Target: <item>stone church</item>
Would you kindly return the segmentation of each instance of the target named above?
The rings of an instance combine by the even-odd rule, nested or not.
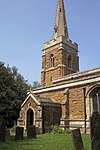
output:
[[[56,12],[56,16],[55,20],[53,38],[49,41],[44,44],[42,58],[41,84],[41,87],[30,91],[27,93],[27,97],[21,106],[20,116],[17,121],[17,125],[25,128],[26,130],[29,125],[35,125],[38,133],[44,133],[52,129],[53,126],[57,124],[63,128],[75,128],[80,127],[81,131],[85,133],[89,131],[89,122],[92,112],[96,110],[100,111],[100,68],[97,68],[82,72],[79,71],[79,63],[78,48],[78,44],[74,42],[69,38],[68,31],[67,23],[65,13],[64,4],[63,0],[58,0]]]

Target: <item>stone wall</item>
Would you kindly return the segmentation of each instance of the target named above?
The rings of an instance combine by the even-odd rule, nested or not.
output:
[[[51,50],[53,51],[48,50],[44,53],[46,54],[42,56],[42,65],[41,80],[41,85],[49,86],[52,85],[52,80],[55,80],[53,79],[61,77],[61,73],[62,75],[60,67],[57,65],[61,65],[62,63],[62,50],[58,50],[57,48],[55,49]],[[54,56],[54,67],[51,67],[50,61],[50,57],[52,53]]]
[[[60,124],[61,112],[61,108],[56,106],[55,107],[53,106],[43,106],[43,110],[42,114],[43,120],[43,130],[46,132],[51,130],[54,125],[59,125]]]
[[[41,76],[42,81],[43,81],[42,86],[43,84],[44,83],[45,86],[49,86],[47,85],[51,86],[52,84],[52,80],[53,80],[60,77],[61,75],[61,68],[59,67],[55,67],[57,68],[54,67],[52,68],[51,68],[45,71],[47,72],[44,72],[43,70],[42,74],[42,78]],[[45,84],[44,81],[42,80],[46,79],[45,80]]]
[[[50,103],[39,104],[41,105],[36,104],[32,98],[29,98],[26,102],[21,109],[20,114],[20,116],[18,120],[17,121],[17,126],[20,127],[24,127],[24,131],[25,130],[28,128],[27,123],[27,118],[28,120],[27,116],[28,118],[29,116],[29,120],[30,118],[29,114],[28,116],[27,114],[28,110],[32,109],[30,110],[32,110],[34,114],[33,118],[32,117],[31,119],[33,119],[33,123],[33,124],[30,125],[35,125],[36,127],[37,133],[43,133],[48,131],[51,130],[52,126],[55,125],[60,124],[61,112],[61,108],[59,104],[57,105],[55,102],[54,104],[52,103],[48,104]]]
[[[62,77],[69,74],[77,72],[79,69],[79,65],[78,50],[78,46],[77,49],[70,46],[62,42],[56,45],[52,45],[54,46],[48,48],[43,51],[42,61],[42,65],[41,80],[41,85],[44,86],[48,86],[52,85],[52,80],[56,79],[60,77]],[[54,66],[52,67],[51,68],[50,57],[52,53],[54,56]],[[68,58],[69,54],[71,57],[71,68],[68,68]]]
[[[71,73],[76,72],[79,70],[79,62],[78,58],[79,60],[78,55],[78,48],[77,50],[67,45],[64,45],[64,50],[62,52],[62,57],[63,63],[66,67],[66,71],[65,71],[64,75],[67,75]],[[70,54],[71,56],[72,66],[70,70],[68,67],[68,59],[67,59]]]
[[[62,112],[61,119],[61,125],[68,125],[74,127],[79,127],[83,130],[80,131],[84,132],[85,124],[85,120],[86,122],[87,133],[89,130],[89,124],[90,112],[90,108],[89,95],[87,95],[87,94],[90,88],[94,86],[95,85],[91,83],[91,84],[83,86],[81,86],[83,85],[74,87],[67,89],[65,89],[53,90],[45,92],[38,93],[38,95],[42,96],[43,97],[51,98],[61,103],[61,114]],[[85,87],[86,91],[85,95],[84,95],[84,90],[83,90]],[[84,100],[86,104],[86,107],[84,107]],[[85,116],[85,108],[86,110],[86,119]],[[87,97],[83,97],[85,96],[86,96]],[[67,94],[66,92],[67,90]]]
[[[84,119],[84,93],[83,88],[86,88],[86,92],[85,95],[93,85],[94,84],[89,84],[91,85],[81,86],[69,88],[68,93],[66,93],[66,89],[65,88],[57,90],[53,90],[45,92],[37,93],[37,95],[39,95],[43,97],[51,98],[55,100],[60,103],[61,103],[62,109],[62,115],[63,117],[61,118],[72,119],[70,120],[77,119]],[[86,119],[89,119],[90,115],[89,117],[89,98],[87,95],[86,100]]]
[[[62,114],[62,118],[64,115],[64,117],[68,114],[65,114],[67,110],[66,110],[65,106],[66,108],[65,103],[66,105],[66,95],[64,93],[64,89],[59,90],[61,91],[58,90],[50,92],[40,93],[41,94],[38,93],[39,96],[53,99],[62,104],[60,105],[62,106],[61,108],[62,110],[61,109]]]
[[[81,87],[79,88],[73,88],[69,90],[69,118],[72,119],[84,119],[84,97],[83,88]]]
[[[24,127],[25,130],[27,127],[27,112],[30,108],[34,113],[34,118],[33,116],[34,121],[33,119],[33,125],[34,125],[38,128],[39,128],[40,131],[42,128],[42,110],[41,106],[36,105],[36,103],[32,100],[34,99],[30,98],[28,100],[22,108],[21,108],[19,120],[18,118],[17,122],[17,126]]]
[[[83,87],[78,87],[80,88],[73,88],[69,89],[69,92],[68,97],[65,92],[64,93],[65,89],[57,90],[49,92],[41,93],[40,94],[38,93],[40,96],[54,99],[55,100],[58,102],[60,102],[62,107],[62,118],[71,119],[84,119],[84,98],[83,91]]]
[[[36,95],[37,95],[41,97],[44,97],[53,99],[61,104],[61,110],[58,104],[58,107],[55,102],[53,106],[53,104],[45,104],[38,105],[30,98],[26,101],[25,105],[21,108],[20,117],[18,120],[18,125],[23,127],[26,128],[26,117],[28,109],[31,108],[34,112],[35,117],[34,124],[37,127],[42,130],[42,129],[49,130],[47,129],[52,127],[51,126],[57,123],[57,125],[60,119],[61,121],[61,125],[67,125],[75,127],[79,127],[79,126],[83,128],[85,127],[85,122],[86,120],[86,125],[89,129],[89,123],[90,111],[89,106],[90,108],[89,96],[85,97],[87,92],[93,87],[93,86],[92,82],[90,85],[71,87],[66,89],[65,88],[52,90],[52,88],[51,86],[51,90],[47,91],[44,92],[40,90],[40,94],[38,91]],[[86,91],[85,96],[84,94],[84,89],[85,87]],[[86,103],[86,107],[85,107],[84,106],[84,99]],[[85,116],[85,109],[86,108],[86,119]],[[55,114],[57,115],[54,115]],[[56,121],[58,122],[55,122]]]

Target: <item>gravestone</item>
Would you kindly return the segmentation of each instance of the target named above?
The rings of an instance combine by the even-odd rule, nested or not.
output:
[[[18,140],[23,140],[23,136],[24,128],[22,127],[16,127],[16,132],[15,139]]]
[[[94,150],[100,150],[100,113],[96,111],[94,112],[93,113],[90,120],[90,125],[91,139],[91,149]]]
[[[36,138],[36,127],[34,126],[29,126],[27,129],[27,137],[30,138]]]
[[[0,117],[0,141],[3,142],[5,141],[6,131],[6,124],[5,120],[1,115]]]
[[[74,146],[75,150],[84,150],[83,142],[82,139],[79,127],[78,129],[76,129],[72,130],[72,134]]]

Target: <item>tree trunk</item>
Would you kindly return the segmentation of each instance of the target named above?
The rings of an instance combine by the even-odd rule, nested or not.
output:
[[[0,141],[3,142],[5,141],[6,131],[6,122],[4,118],[2,117],[4,116],[0,116]]]

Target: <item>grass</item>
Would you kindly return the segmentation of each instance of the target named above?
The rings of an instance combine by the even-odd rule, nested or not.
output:
[[[12,138],[6,140],[6,142],[2,143],[0,143],[0,150],[74,150],[73,146],[72,137],[70,134],[46,134],[42,135],[38,135],[37,138],[38,139],[27,139],[25,138],[24,140],[20,141],[16,141],[15,142],[14,137],[10,137]],[[89,150],[90,144],[90,136],[88,135],[82,135],[84,145],[85,149],[85,150]]]

